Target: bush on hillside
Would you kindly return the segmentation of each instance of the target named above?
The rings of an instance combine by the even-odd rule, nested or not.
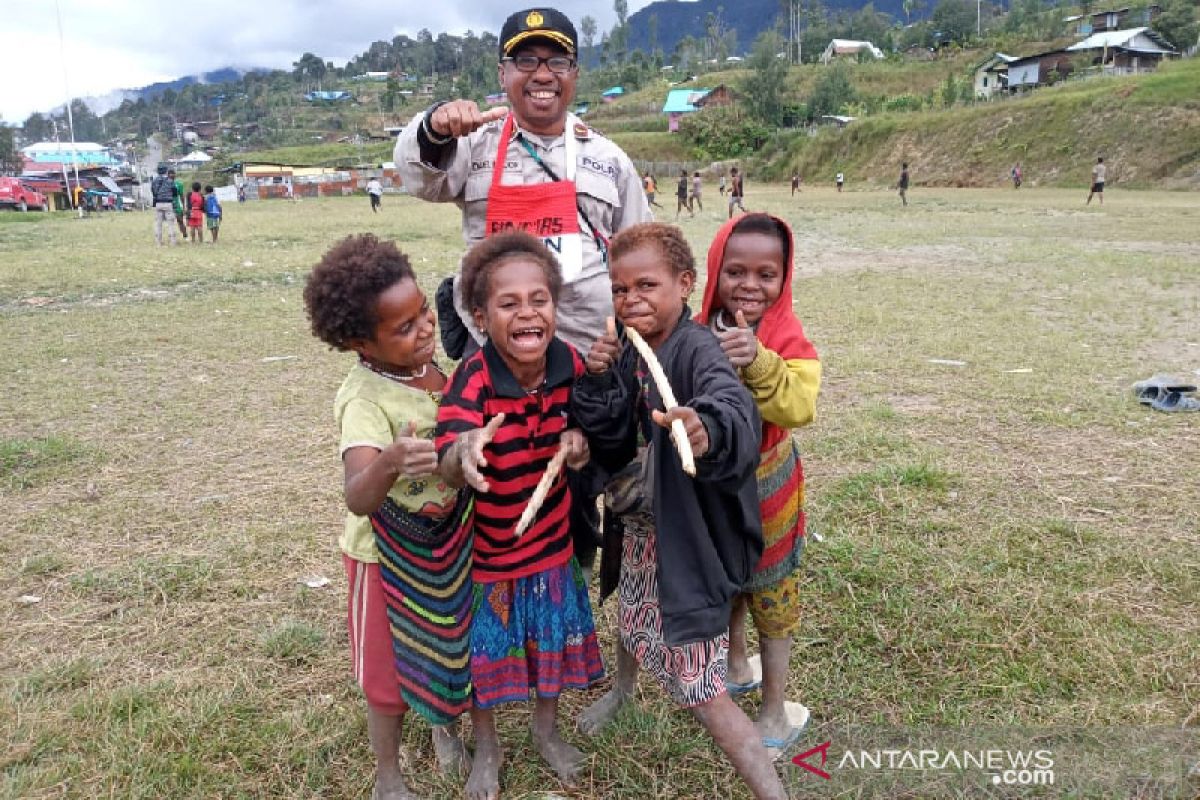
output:
[[[691,147],[696,157],[705,160],[719,160],[744,157],[756,152],[771,135],[771,130],[760,123],[749,118],[735,107],[707,108],[684,117],[680,124],[679,133]]]

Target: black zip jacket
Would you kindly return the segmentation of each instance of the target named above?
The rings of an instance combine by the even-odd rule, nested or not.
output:
[[[697,476],[693,479],[684,472],[667,430],[651,422],[655,495],[653,501],[658,558],[657,575],[664,639],[671,646],[713,638],[728,628],[733,597],[753,571],[764,550],[755,471],[759,461],[761,422],[756,406],[710,330],[692,321],[686,307],[677,327],[656,352],[679,403],[697,410],[711,439],[708,453],[696,460]],[[639,399],[640,387],[636,374],[639,358],[635,349],[627,343],[613,368],[598,376],[586,374],[577,381],[571,402],[571,413],[588,438],[592,457],[613,474],[636,456],[638,426],[648,421]],[[663,410],[662,400],[648,377],[649,407]]]

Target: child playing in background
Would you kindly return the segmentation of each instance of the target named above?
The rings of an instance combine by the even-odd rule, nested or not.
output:
[[[686,304],[696,278],[693,256],[681,232],[672,226],[649,222],[624,230],[611,241],[610,266],[615,313],[624,325],[639,332],[661,362],[681,406],[662,412],[660,396],[636,350],[621,346],[614,328],[595,342],[587,358],[587,375],[577,383],[571,407],[598,462],[612,470],[621,470],[612,488],[614,511],[622,512],[625,532],[621,546],[606,541],[602,556],[620,558],[619,611],[621,645],[616,686],[584,713],[580,728],[595,732],[633,695],[638,664],[649,670],[677,703],[691,709],[758,800],[786,797],[756,727],[726,693],[727,630],[733,597],[751,574],[763,550],[755,469],[758,463],[760,420],[753,401],[711,332],[691,320]],[[695,458],[697,477],[688,477],[667,433],[671,422],[682,420]]]
[[[187,198],[187,225],[189,232],[189,237],[192,242],[199,243],[203,242],[204,199],[201,193],[201,185],[198,181],[193,183]]]
[[[222,208],[212,185],[205,186],[204,209],[208,228],[213,244],[217,243],[222,215]]]
[[[694,216],[694,212],[689,199],[689,178],[686,170],[682,170],[677,183],[677,203],[676,218],[678,218],[681,211],[685,209],[689,211],[689,215]]]
[[[468,631],[471,596],[469,502],[436,476],[436,453],[431,439],[445,376],[433,362],[436,321],[406,257],[393,244],[365,235],[348,237],[327,252],[308,279],[304,299],[314,335],[335,349],[355,351],[359,357],[340,387],[334,405],[344,469],[347,516],[340,543],[350,591],[348,620],[354,673],[367,699],[368,734],[377,762],[373,800],[411,798],[397,761],[403,719],[410,706],[436,726],[451,725],[469,706]],[[466,756],[453,728],[434,727],[434,744],[443,766],[456,766]]]
[[[762,668],[762,702],[756,725],[766,747],[783,751],[798,739],[806,721],[795,724],[787,718],[784,704],[792,638],[799,626],[800,563],[805,543],[804,486],[803,467],[790,430],[813,421],[822,367],[793,310],[792,289],[794,254],[792,231],[782,219],[756,212],[725,224],[717,233],[708,253],[706,287],[699,318],[714,331],[726,356],[753,397],[763,421],[757,480],[765,546],[762,560],[735,600],[730,625],[729,690],[736,695],[758,687],[746,654],[745,615],[748,607],[760,637]]]
[[[456,368],[439,410],[436,438],[442,473],[452,485],[468,484],[475,494],[474,614],[471,631],[472,722],[477,744],[465,794],[473,800],[498,798],[501,755],[493,711],[499,704],[528,701],[530,690],[537,694],[531,726],[535,747],[564,783],[573,786],[584,757],[563,739],[557,727],[558,697],[565,688],[583,689],[602,677],[603,671],[586,585],[573,551],[568,515],[571,497],[564,474],[559,473],[529,528],[520,538],[515,535],[516,523],[553,456],[562,447],[568,467],[581,468],[589,457],[584,436],[569,425],[568,404],[573,384],[585,367],[576,350],[555,336],[555,312],[563,281],[556,258],[539,240],[523,232],[492,235],[474,247],[463,259],[460,283],[461,297],[488,341]]]

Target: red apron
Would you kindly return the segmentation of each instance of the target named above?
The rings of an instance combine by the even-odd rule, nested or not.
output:
[[[508,147],[512,137],[514,118],[511,112],[506,118],[495,159],[492,180],[487,203],[485,236],[513,229],[523,230],[540,238],[556,257],[560,265],[564,282],[572,282],[580,276],[583,266],[583,238],[577,212],[576,188],[574,181],[576,162],[576,141],[569,131],[565,132],[566,170],[562,180],[532,185],[503,185],[503,175]]]

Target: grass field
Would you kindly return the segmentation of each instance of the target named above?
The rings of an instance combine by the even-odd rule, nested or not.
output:
[[[1130,383],[1160,371],[1200,378],[1200,194],[1110,192],[1105,207],[1085,207],[1079,191],[914,190],[906,210],[888,193],[751,186],[749,205],[784,214],[798,235],[797,310],[823,359],[826,374],[816,423],[798,434],[805,458],[811,526],[823,535],[806,553],[803,624],[788,693],[811,708],[816,729],[848,725],[969,731],[982,726],[1092,730],[1163,728],[1196,735],[1200,720],[1200,415],[1156,414],[1131,398]],[[372,781],[364,708],[350,676],[344,619],[345,582],[335,544],[342,514],[331,402],[351,358],[325,348],[308,334],[299,293],[310,265],[340,235],[369,230],[395,239],[412,255],[427,290],[455,265],[460,249],[456,210],[389,195],[376,216],[364,198],[228,205],[220,246],[155,248],[148,213],[96,217],[0,214],[0,586],[0,730],[0,798],[366,797]],[[696,724],[643,678],[639,705],[596,741],[571,738],[593,755],[576,798],[741,798],[747,795]],[[532,750],[523,708],[501,714],[505,797],[539,797],[558,786]],[[415,721],[405,735],[409,775],[431,797],[458,797],[460,783],[435,774],[426,728]],[[711,189],[709,211],[681,222],[701,259],[723,213]],[[780,769],[799,790],[830,790],[783,760]],[[597,613],[604,642],[612,642],[612,603]],[[885,796],[855,791],[840,773],[830,786],[850,797]],[[563,703],[571,716],[601,690]],[[312,590],[301,579],[327,575],[330,585]],[[928,788],[912,797],[960,796]]]

